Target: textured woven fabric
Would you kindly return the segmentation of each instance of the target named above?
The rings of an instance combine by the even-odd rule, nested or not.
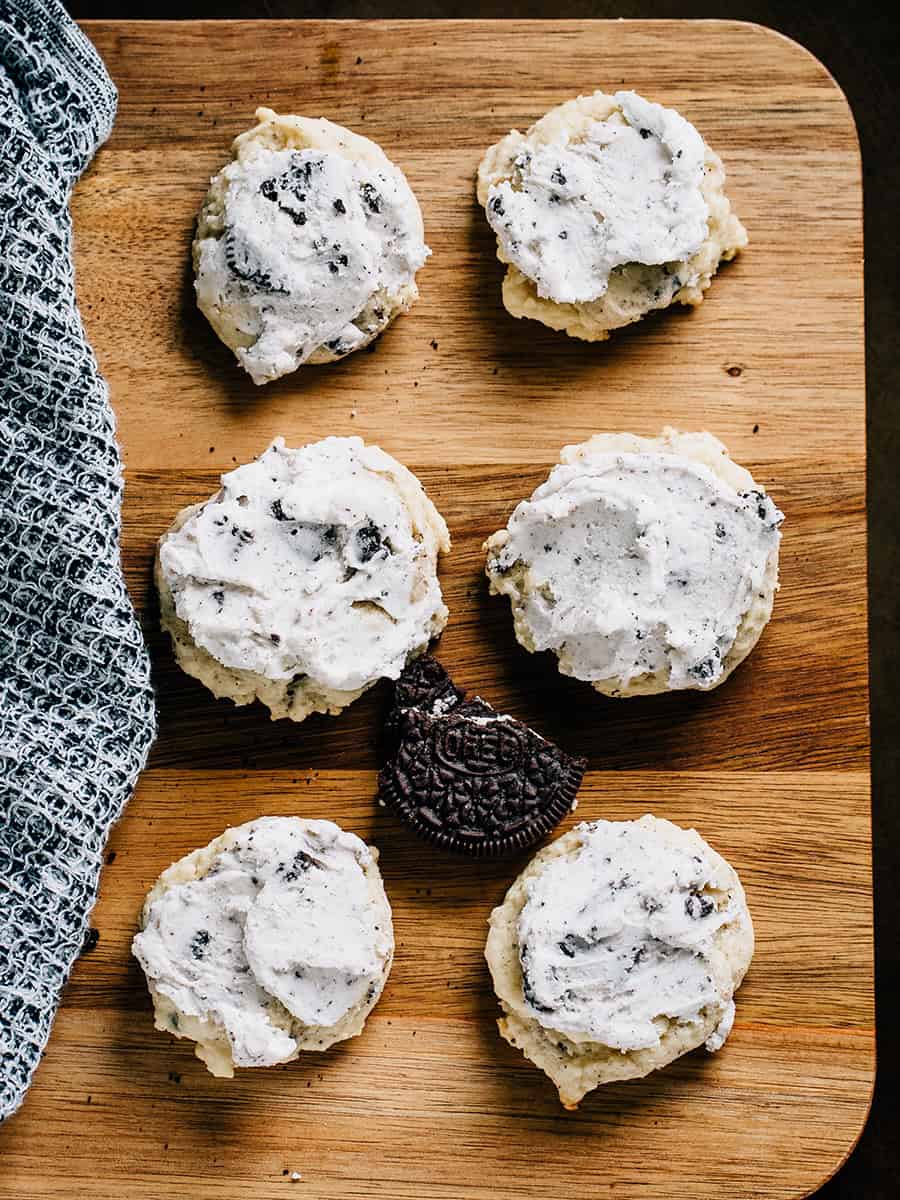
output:
[[[155,719],[147,656],[121,574],[118,542],[122,478],[108,393],[82,328],[75,300],[68,201],[73,184],[111,129],[116,92],[94,50],[54,0],[0,0],[0,1120],[18,1107],[44,1048],[64,982],[83,944],[107,834],[128,799],[152,741]]]

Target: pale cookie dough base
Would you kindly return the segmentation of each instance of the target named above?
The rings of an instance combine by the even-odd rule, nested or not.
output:
[[[391,947],[384,964],[382,978],[371,999],[367,999],[348,1011],[340,1021],[331,1026],[306,1026],[298,1022],[273,996],[268,1013],[269,1019],[297,1041],[297,1051],[288,1061],[294,1061],[302,1051],[324,1051],[336,1043],[360,1035],[368,1016],[378,1001],[392,966],[394,943],[391,911],[377,864],[378,852],[370,846],[371,864],[363,867],[369,887],[370,904],[382,930],[387,930]],[[196,1042],[195,1053],[215,1077],[233,1078],[235,1068],[228,1039],[222,1027],[212,1021],[181,1013],[171,999],[157,991],[152,981],[147,981],[154,1008],[154,1025],[156,1029]],[[141,925],[143,929],[151,904],[172,887],[204,878],[218,854],[233,844],[236,831],[230,828],[210,843],[174,863],[162,873],[147,896],[142,912]]]
[[[709,209],[709,236],[693,257],[683,263],[672,263],[666,268],[631,264],[612,271],[607,292],[597,300],[584,303],[560,303],[538,296],[535,284],[513,265],[508,263],[502,291],[505,308],[515,317],[528,317],[583,341],[606,341],[611,331],[642,319],[647,313],[676,304],[699,306],[721,262],[730,260],[749,242],[746,231],[732,210],[724,190],[725,174],[721,159],[706,145],[705,170],[700,188]],[[526,144],[533,147],[579,138],[593,121],[605,121],[617,108],[614,98],[599,92],[589,96],[581,96],[551,110],[524,134],[514,130],[486,152],[477,172],[477,198],[485,208],[490,187],[511,177],[513,160]],[[688,282],[671,295],[666,280],[676,271]],[[497,258],[506,263],[499,246]]]
[[[574,464],[594,453],[661,453],[675,454],[707,466],[724,482],[739,492],[760,490],[749,472],[731,459],[724,445],[708,433],[681,433],[667,426],[658,438],[644,438],[625,433],[595,435],[583,444],[564,447],[560,454],[560,463]],[[735,639],[722,664],[722,672],[713,687],[721,686],[755,646],[771,616],[778,586],[778,546],[768,556],[761,589],[755,592],[738,628]],[[535,647],[518,596],[529,593],[530,585],[527,565],[519,563],[503,576],[488,575],[491,594],[510,596],[516,640],[529,652],[535,652]],[[624,686],[616,679],[590,681],[593,688],[601,694],[621,698],[669,692],[668,672],[662,671],[637,676]],[[508,532],[504,529],[492,535],[482,546],[489,558],[498,553],[508,541]],[[570,674],[562,657],[558,663],[562,674]],[[714,690],[698,686],[695,690]]]
[[[568,832],[537,854],[513,884],[502,903],[491,914],[485,953],[495,990],[505,1015],[497,1021],[501,1035],[547,1075],[557,1087],[562,1105],[573,1110],[588,1092],[605,1083],[643,1077],[704,1044],[715,1031],[721,1014],[704,1010],[695,1022],[678,1022],[661,1018],[660,1041],[655,1047],[627,1052],[589,1041],[574,1042],[568,1035],[544,1028],[531,1015],[524,997],[518,952],[517,923],[527,899],[527,882],[541,873],[546,864],[558,857],[574,857],[582,843],[578,829]],[[730,891],[738,901],[739,919],[721,928],[715,936],[715,945],[731,975],[731,986],[724,998],[729,998],[742,981],[752,959],[754,947],[753,928],[742,885],[730,864],[713,851],[705,850],[706,855],[730,877]]]
[[[277,114],[271,109],[259,107],[255,115],[259,124],[234,139],[233,158],[238,161],[251,156],[260,149],[283,150],[317,149],[336,153],[353,162],[361,162],[392,175],[401,173],[376,143],[326,119]],[[324,345],[318,347],[306,360],[307,365],[333,362],[370,344],[399,316],[409,311],[419,294],[414,280],[392,293],[379,288],[352,322],[364,335],[364,340],[341,354]],[[221,305],[215,288],[198,286],[197,303],[221,340],[235,353],[255,344],[255,338],[245,331],[253,319],[252,307],[234,303]],[[199,215],[192,250],[195,275],[200,271],[200,243],[207,238],[219,238],[223,232],[227,181],[220,172],[213,178]],[[424,230],[420,213],[418,235],[424,242]]]

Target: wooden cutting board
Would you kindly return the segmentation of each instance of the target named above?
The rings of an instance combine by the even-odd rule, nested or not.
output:
[[[115,134],[75,193],[78,279],[86,325],[112,389],[128,473],[122,545],[128,580],[153,652],[161,734],[135,798],[112,838],[94,919],[100,943],[77,964],[31,1095],[0,1134],[0,1191],[9,1198],[389,1197],[393,1200],[801,1197],[817,1187],[846,1157],[866,1117],[874,1069],[866,650],[864,385],[860,166],[854,124],[843,96],[822,66],[798,45],[752,24],[689,22],[534,22],[87,24],[122,93]],[[235,709],[178,672],[159,629],[149,581],[153,543],[180,507],[213,492],[219,471],[255,456],[276,433],[297,445],[336,432],[374,439],[418,473],[449,522],[455,543],[442,577],[452,616],[439,652],[458,680],[591,760],[577,818],[634,818],[649,810],[700,830],[742,873],[759,944],[727,1047],[713,1058],[700,1051],[647,1080],[607,1087],[566,1115],[545,1078],[500,1040],[482,951],[486,918],[525,859],[485,865],[447,858],[420,844],[374,803],[374,736],[387,694],[380,686],[338,719],[271,723],[262,708]],[[665,424],[716,432],[785,509],[781,591],[772,623],[751,658],[720,691],[632,701],[604,700],[514,644],[506,602],[487,598],[479,545],[546,474],[561,446],[605,429],[654,434]],[[360,1040],[284,1067],[214,1081],[184,1043],[153,1031],[145,986],[128,948],[144,892],[164,865],[234,824],[265,813],[330,817],[377,844],[396,920],[397,959],[388,988]],[[472,179],[482,148],[564,99],[595,88],[630,87],[681,110],[725,158],[734,205],[750,231],[751,248],[719,276],[699,311],[663,314],[592,348],[503,313],[492,237],[473,199]],[[287,112],[325,115],[375,138],[407,173],[421,201],[434,257],[421,275],[422,301],[367,353],[255,390],[194,309],[188,262],[193,219],[207,184],[260,101]]]

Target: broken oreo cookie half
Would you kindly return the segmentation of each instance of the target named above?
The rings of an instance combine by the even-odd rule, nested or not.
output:
[[[378,777],[379,800],[399,814],[420,836],[448,850],[475,856],[495,856],[522,850],[542,839],[573,807],[586,765],[585,759],[573,758],[514,718],[498,713],[481,698],[467,699],[438,661],[425,655],[408,666],[395,685],[394,704],[384,724],[388,758]]]

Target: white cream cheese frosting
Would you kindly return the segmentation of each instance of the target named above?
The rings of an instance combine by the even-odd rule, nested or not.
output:
[[[236,158],[214,178],[200,220],[194,250],[198,304],[258,385],[291,372],[305,362],[337,359],[366,344],[416,298],[414,278],[430,253],[424,241],[421,210],[403,174],[373,142],[324,120],[284,117],[261,108],[260,125],[235,141]]]
[[[648,815],[636,821],[598,821],[580,824],[535,855],[491,915],[485,954],[503,1014],[498,1023],[502,1036],[538,1066],[556,1083],[563,1105],[573,1109],[591,1089],[612,1081],[639,1078],[704,1045],[710,1052],[720,1049],[734,1024],[734,996],[753,957],[753,928],[741,882],[733,868],[694,831]]]
[[[291,1060],[303,1049],[324,1048],[359,1031],[382,989],[391,964],[393,941],[390,912],[372,851],[358,838],[329,822],[267,816],[227,831],[214,842],[168,868],[149,895],[132,949],[145,972],[155,1002],[158,1027],[198,1041],[197,1053],[215,1074],[231,1074],[233,1066],[266,1066]]]
[[[607,119],[591,121],[580,135],[520,148],[511,178],[494,184],[488,191],[486,213],[498,238],[502,257],[535,283],[538,296],[562,303],[588,303],[606,294],[611,271],[628,264],[659,265],[691,259],[707,239],[709,210],[702,189],[705,148],[697,129],[675,111],[650,102],[633,92],[618,92],[613,97],[616,107]]]
[[[414,476],[391,456],[357,438],[331,437],[298,449],[289,449],[279,437],[257,460],[224,474],[220,492],[208,502],[185,510],[159,544],[157,573],[164,624],[172,634],[180,664],[219,694],[243,703],[258,697],[277,715],[301,719],[311,711],[337,711],[382,677],[397,678],[409,659],[422,651],[446,623],[447,615],[436,573],[437,556],[450,548],[446,525]]]
[[[547,481],[515,509],[505,529],[487,541],[487,571],[493,591],[510,596],[518,639],[530,650],[554,650],[561,672],[589,682],[608,694],[717,686],[751,649],[768,617],[776,584],[782,514],[746,472],[728,459],[724,446],[709,435],[683,435],[667,429],[659,440],[600,434],[582,446],[566,447]]]
[[[518,920],[518,948],[526,1003],[534,1019],[544,1028],[562,1032],[574,1041],[596,1042],[625,1052],[659,1045],[660,1020],[695,1023],[703,1012],[716,1014],[717,1049],[733,1019],[731,973],[715,946],[715,933],[738,918],[738,900],[697,834],[647,818],[634,822],[596,822],[578,826],[582,847],[577,855],[552,860],[527,886],[528,898]]]

